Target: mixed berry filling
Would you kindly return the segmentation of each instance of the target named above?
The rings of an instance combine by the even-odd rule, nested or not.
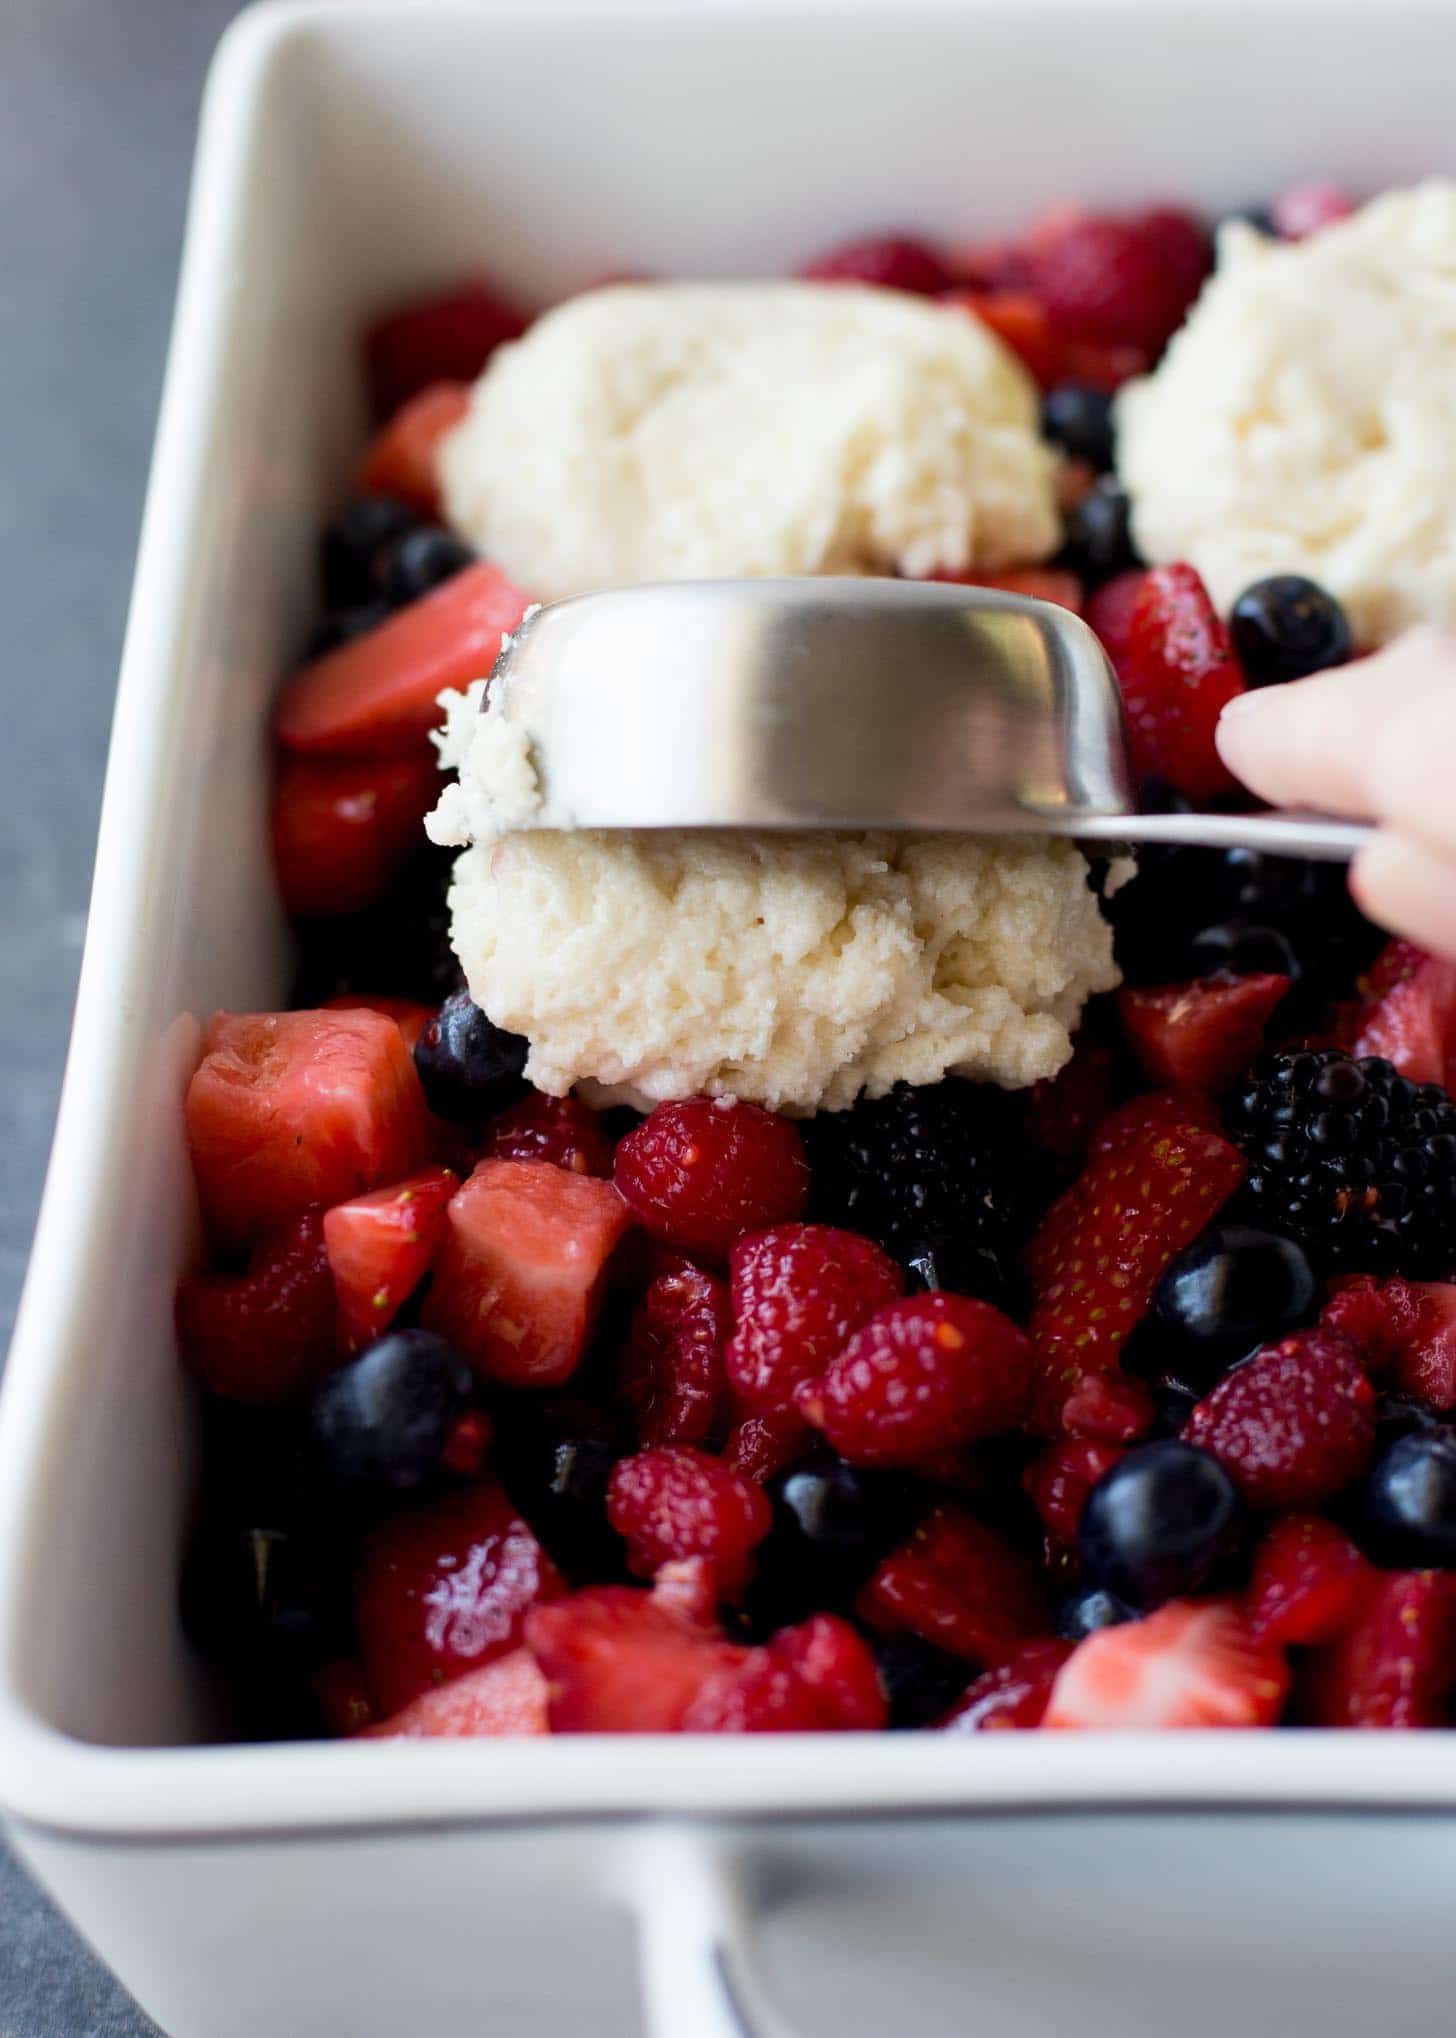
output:
[[[182,1589],[188,1633],[228,1673],[240,1733],[421,1737],[560,1733],[1446,1724],[1456,1673],[1456,967],[1377,935],[1330,868],[1239,851],[1153,850],[1107,900],[1123,987],[1090,1003],[1062,1074],[1018,1093],[950,1076],[794,1122],[749,1102],[689,1096],[641,1113],[533,1091],[526,1042],[473,1003],[449,943],[449,858],[421,835],[439,780],[428,741],[441,692],[484,675],[532,597],[443,524],[437,457],[490,353],[529,322],[493,292],[477,284],[390,313],[365,338],[378,431],[320,545],[324,614],[277,707],[272,843],[300,962],[293,1010],[213,1017],[186,1101],[187,1128],[212,1259],[179,1287],[177,1337],[204,1399],[205,1481]],[[1357,651],[1341,604],[1306,576],[1267,577],[1221,614],[1191,564],[1140,562],[1114,466],[1114,390],[1153,365],[1209,272],[1209,235],[1181,211],[1059,212],[1015,242],[952,251],[888,236],[833,250],[803,275],[922,295],[986,324],[1041,385],[1043,437],[1061,453],[1065,544],[1057,558],[974,576],[1083,611],[1115,662],[1146,804],[1238,803],[1212,734],[1230,697],[1345,661]],[[1272,223],[1294,240],[1349,211],[1326,186],[1284,195]]]

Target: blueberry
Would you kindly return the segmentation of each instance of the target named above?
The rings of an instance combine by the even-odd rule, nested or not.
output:
[[[965,1690],[971,1675],[967,1663],[912,1635],[876,1639],[874,1647],[879,1676],[889,1707],[889,1723],[892,1729],[911,1729],[926,1726],[949,1710]]]
[[[463,989],[448,996],[433,1019],[425,1026],[414,1048],[415,1063],[431,1110],[451,1122],[474,1124],[501,1110],[518,1096],[529,1045],[525,1038],[496,1027]]]
[[[1064,1639],[1078,1641],[1101,1629],[1122,1624],[1137,1617],[1135,1610],[1114,1594],[1104,1589],[1095,1588],[1081,1592],[1064,1602],[1058,1610],[1055,1626],[1057,1634]]]
[[[431,527],[408,532],[388,553],[383,576],[386,599],[395,607],[407,605],[438,587],[470,564],[475,556],[469,547],[445,530]]]
[[[1315,582],[1301,575],[1283,574],[1257,581],[1238,596],[1229,619],[1234,648],[1249,684],[1256,687],[1295,679],[1347,662],[1353,652],[1353,636],[1341,603]]]
[[[1303,1249],[1290,1238],[1248,1226],[1228,1225],[1207,1230],[1171,1262],[1158,1284],[1153,1300],[1153,1320],[1170,1335],[1185,1373],[1204,1383],[1261,1343],[1270,1342],[1307,1322],[1316,1304],[1319,1286]]]
[[[471,1403],[474,1374],[460,1353],[444,1339],[421,1329],[388,1332],[352,1361],[329,1375],[312,1396],[311,1430],[318,1459],[326,1475],[340,1488],[358,1493],[414,1492],[436,1476],[449,1434]]]
[[[1078,573],[1088,584],[1096,585],[1140,563],[1131,538],[1128,497],[1117,481],[1108,477],[1098,482],[1067,516],[1061,563]]]
[[[1400,1437],[1411,1433],[1435,1429],[1441,1426],[1438,1418],[1426,1403],[1397,1394],[1385,1393],[1377,1396],[1376,1411],[1377,1451]]]
[[[827,1453],[782,1474],[769,1488],[774,1504],[774,1524],[759,1554],[756,1581],[750,1596],[753,1618],[767,1632],[831,1606],[846,1607],[878,1560],[911,1528],[918,1508],[915,1482],[902,1473],[853,1468]]]
[[[1112,467],[1114,446],[1111,395],[1106,391],[1089,385],[1072,382],[1056,386],[1045,395],[1042,406],[1042,435],[1059,446],[1072,458],[1085,462],[1101,473]]]
[[[1237,1546],[1242,1524],[1239,1497],[1225,1469],[1206,1452],[1182,1442],[1170,1440],[1146,1444],[1130,1452],[1102,1477],[1087,1496],[1078,1541],[1088,1586],[1101,1587],[1133,1607],[1144,1608],[1200,1590]]]
[[[384,599],[374,599],[347,608],[333,610],[318,623],[310,634],[305,647],[305,659],[313,659],[365,635],[385,620],[391,612],[390,606]]]
[[[1189,966],[1199,976],[1228,971],[1236,975],[1282,974],[1295,981],[1302,972],[1290,939],[1278,929],[1237,920],[1219,923],[1203,929],[1190,943]]]
[[[402,536],[419,525],[419,515],[407,505],[389,496],[365,495],[348,502],[325,526],[320,544],[320,568],[325,601],[331,609],[343,610],[377,599],[388,552]]]
[[[1375,1464],[1368,1481],[1366,1504],[1371,1542],[1383,1561],[1400,1568],[1456,1568],[1456,1434],[1448,1428],[1434,1428],[1401,1435]]]

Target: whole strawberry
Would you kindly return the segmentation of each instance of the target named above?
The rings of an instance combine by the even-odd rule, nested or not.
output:
[[[1127,723],[1131,761],[1139,780],[1160,782],[1196,801],[1216,798],[1236,790],[1234,781],[1218,754],[1213,736],[1224,705],[1247,689],[1225,627],[1194,567],[1180,563],[1155,568],[1144,576],[1128,623],[1126,646],[1115,659]]]

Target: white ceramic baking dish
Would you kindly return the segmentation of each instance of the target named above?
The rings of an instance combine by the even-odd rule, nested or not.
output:
[[[264,847],[267,702],[309,612],[311,537],[363,428],[351,336],[371,308],[477,264],[539,301],[619,266],[683,273],[779,269],[843,232],[902,220],[949,232],[996,228],[1069,193],[1122,201],[1172,193],[1227,208],[1315,170],[1369,187],[1456,163],[1449,108],[1456,21],[1447,5],[1149,7],[1032,0],[662,8],[506,0],[487,5],[304,3],[248,13],[227,36],[208,91],[177,319],[125,657],[77,1025],[52,1169],[0,1423],[0,1794],[24,1856],[172,2038],[377,2038],[477,2024],[496,2032],[632,2034],[645,2010],[657,2035],[1030,2032],[1427,2031],[1444,2019],[1453,1972],[1445,1905],[1456,1866],[1456,1738],[1322,1735],[924,1737],[236,1747],[208,1745],[208,1694],[174,1629],[179,1526],[193,1474],[189,1406],[170,1347],[171,1284],[197,1239],[178,1111],[204,1013],[277,1002],[286,964]],[[634,1987],[633,1920],[644,1932],[643,1995]]]

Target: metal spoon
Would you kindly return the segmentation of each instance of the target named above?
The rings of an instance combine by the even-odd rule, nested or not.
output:
[[[525,826],[547,829],[820,829],[1052,834],[1083,839],[1246,847],[1325,860],[1347,860],[1371,832],[1365,825],[1303,813],[1138,813],[1116,676],[1095,634],[1068,610],[1021,596],[953,585],[850,577],[665,583],[596,593],[541,607],[526,618],[503,653],[492,681],[492,699],[529,732],[543,799]]]

